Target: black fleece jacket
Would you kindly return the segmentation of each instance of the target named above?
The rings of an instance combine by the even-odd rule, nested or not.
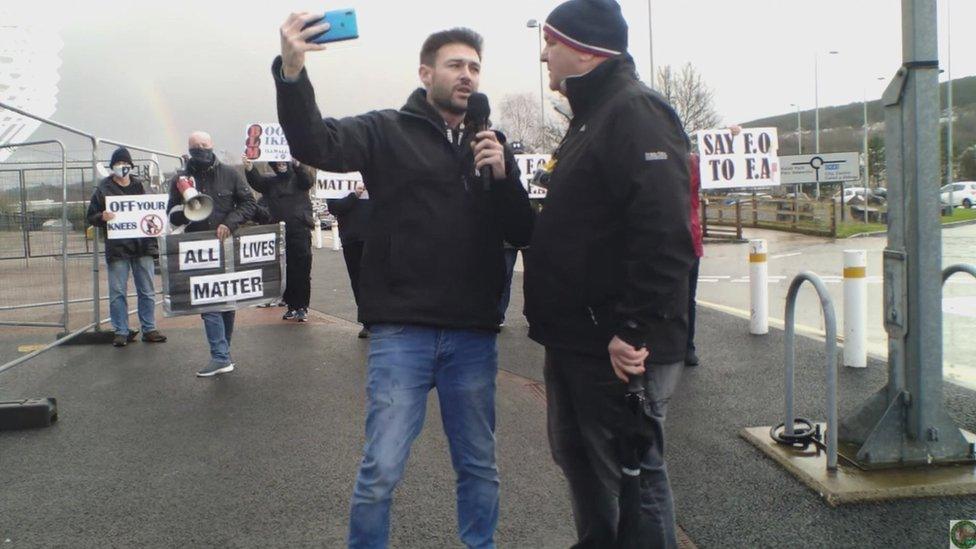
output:
[[[689,227],[689,175],[687,165],[688,143],[679,118],[667,102],[637,79],[632,58],[626,54],[607,60],[589,73],[566,79],[567,95],[574,115],[564,140],[557,150],[544,209],[540,213],[526,261],[525,294],[530,337],[546,346],[600,356],[606,355],[609,342],[616,335],[636,347],[648,347],[650,363],[670,363],[683,360],[686,346],[688,275],[694,256]]]
[[[531,236],[533,214],[511,150],[506,148],[506,178],[492,181],[487,191],[474,173],[472,148],[473,130],[465,130],[458,142],[450,140],[451,132],[438,112],[428,103],[424,89],[414,91],[400,110],[383,110],[340,119],[322,117],[317,107],[313,89],[304,69],[295,83],[282,80],[280,56],[271,67],[277,89],[278,118],[288,139],[292,155],[303,163],[331,172],[361,172],[370,196],[372,214],[366,237],[360,281],[360,318],[368,323],[406,323],[448,328],[497,330],[500,319],[498,308],[505,276],[503,241],[525,245]]]

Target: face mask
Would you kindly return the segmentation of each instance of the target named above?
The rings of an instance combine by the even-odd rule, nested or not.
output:
[[[131,166],[123,164],[119,164],[111,168],[114,175],[120,178],[124,178],[131,172],[132,168]]]
[[[189,163],[191,168],[198,169],[205,169],[211,167],[215,161],[215,155],[212,149],[198,148],[191,148],[189,151],[190,159]]]

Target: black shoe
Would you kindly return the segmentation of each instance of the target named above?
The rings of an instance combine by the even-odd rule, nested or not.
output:
[[[307,310],[303,308],[297,310],[293,318],[299,322],[308,322],[308,317]]]
[[[685,362],[684,360],[686,366],[697,366],[701,363],[694,350],[691,350],[686,353]]]
[[[139,329],[134,331],[130,331],[127,337],[127,342],[131,343],[135,341],[136,340],[139,333]]]
[[[120,334],[116,334],[113,339],[112,343],[114,347],[125,347],[128,343],[128,336]]]
[[[143,334],[142,338],[141,338],[143,342],[154,343],[161,343],[167,341],[167,337],[162,334],[157,330],[153,330]]]
[[[368,328],[364,326],[360,331],[358,334],[358,338],[363,339],[369,338],[370,334]]]
[[[282,317],[283,320],[291,320],[296,318],[297,312],[296,310],[289,308],[288,310]]]

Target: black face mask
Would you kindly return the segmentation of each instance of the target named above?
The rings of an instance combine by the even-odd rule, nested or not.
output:
[[[188,163],[191,170],[196,171],[202,171],[214,165],[215,161],[215,155],[212,149],[198,148],[191,148],[189,151],[190,159]]]
[[[283,179],[289,177],[289,166],[286,164],[283,170],[280,164],[275,166],[273,170],[278,177]]]

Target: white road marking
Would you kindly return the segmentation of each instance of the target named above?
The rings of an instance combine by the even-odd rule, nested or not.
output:
[[[793,253],[789,253],[771,256],[769,259],[779,259],[797,256],[802,255],[802,252],[797,252]]]

